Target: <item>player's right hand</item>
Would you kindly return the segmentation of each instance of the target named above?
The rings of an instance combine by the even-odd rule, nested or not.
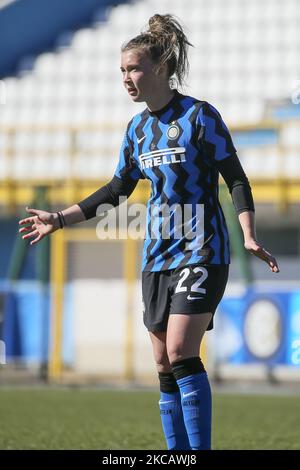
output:
[[[58,218],[56,213],[53,213],[36,209],[26,207],[26,211],[33,216],[22,219],[18,222],[20,226],[27,225],[19,229],[19,233],[24,234],[21,238],[26,239],[36,237],[29,243],[32,245],[37,243],[47,235],[56,231],[59,227],[59,223]]]

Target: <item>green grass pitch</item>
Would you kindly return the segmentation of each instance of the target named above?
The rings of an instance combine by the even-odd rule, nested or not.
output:
[[[155,450],[166,449],[161,428],[157,402],[159,398],[158,392],[148,391],[112,391],[96,389],[14,389],[2,388],[0,392],[0,449],[107,449],[114,450],[151,449]],[[236,395],[215,394],[213,398],[213,449],[300,449],[300,399],[294,396]]]

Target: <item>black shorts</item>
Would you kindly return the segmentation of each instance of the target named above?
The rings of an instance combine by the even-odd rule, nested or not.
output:
[[[144,324],[149,331],[166,331],[169,314],[193,314],[206,313],[210,312],[214,314],[217,307],[223,296],[228,278],[229,265],[195,265],[157,272],[142,271],[142,290],[144,309],[143,316]],[[213,327],[213,317],[212,319],[206,330],[211,330]]]

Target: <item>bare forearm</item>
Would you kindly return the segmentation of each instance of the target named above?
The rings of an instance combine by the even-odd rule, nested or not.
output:
[[[86,219],[81,209],[78,204],[76,204],[72,206],[61,211],[64,217],[66,225],[67,226],[82,222],[86,220]]]
[[[255,215],[253,211],[244,211],[238,215],[239,220],[243,233],[245,242],[246,241],[252,239],[256,240],[255,221]]]

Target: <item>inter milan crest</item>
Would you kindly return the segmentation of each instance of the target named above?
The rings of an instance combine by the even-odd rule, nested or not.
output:
[[[179,135],[179,128],[176,124],[173,124],[168,128],[167,135],[170,140],[176,140]]]

